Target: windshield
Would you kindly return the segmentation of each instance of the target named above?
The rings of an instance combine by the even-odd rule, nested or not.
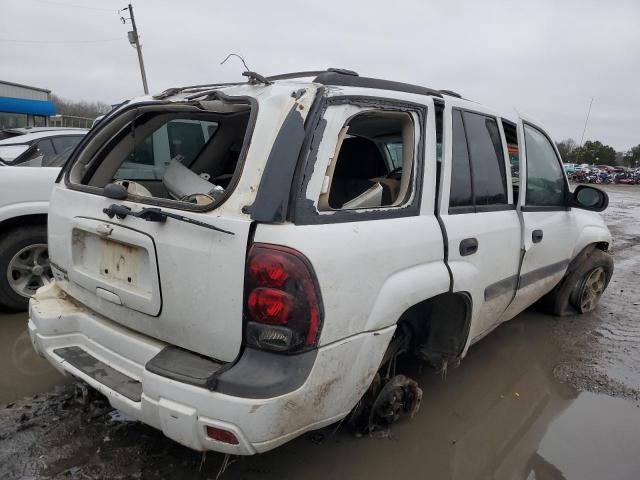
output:
[[[16,166],[27,167],[63,167],[76,145],[73,145],[68,147],[58,154],[54,155],[47,155],[35,148],[31,155],[29,155],[27,160],[21,162]]]
[[[10,163],[14,161],[17,157],[24,153],[29,147],[29,145],[23,144],[17,144],[13,145],[0,145],[0,160],[6,163]]]

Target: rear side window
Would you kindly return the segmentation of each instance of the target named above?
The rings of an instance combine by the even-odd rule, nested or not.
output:
[[[461,112],[457,110],[453,110],[453,135],[452,139],[453,143],[450,200],[450,207],[470,206],[473,204],[470,167],[466,136]]]
[[[404,112],[369,110],[350,118],[344,128],[345,135],[336,153],[335,160],[328,168],[327,182],[329,186],[329,192],[320,194],[319,203],[319,210],[360,209],[399,206],[405,203],[411,198],[412,188],[412,177],[415,166],[414,158],[415,128],[411,114]]]
[[[507,204],[508,200],[507,192],[506,171],[503,149],[498,126],[495,118],[477,113],[453,110],[452,141],[452,164],[450,202],[450,207],[480,207]]]
[[[495,119],[487,116],[463,111],[464,124],[467,137],[472,173],[472,182],[475,205],[494,205],[507,203],[507,195],[504,156],[498,127]]]

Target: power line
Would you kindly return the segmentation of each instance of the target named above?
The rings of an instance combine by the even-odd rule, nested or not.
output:
[[[118,9],[109,9],[94,7],[89,7],[84,5],[72,4],[62,2],[45,0],[31,0],[31,1],[44,4],[62,6],[74,8],[78,8],[87,10],[102,11],[112,13]]]
[[[0,42],[17,43],[45,44],[76,44],[97,43],[119,41],[123,40],[120,38],[105,39],[87,40],[68,40],[70,41],[62,40],[30,40],[12,39],[8,39],[0,38]]]

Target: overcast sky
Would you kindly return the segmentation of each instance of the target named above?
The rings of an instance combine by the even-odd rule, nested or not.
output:
[[[589,103],[594,100],[585,139],[598,139],[621,151],[640,143],[640,0],[531,0],[479,1],[465,0],[320,1],[134,0],[134,10],[141,37],[151,92],[158,92],[170,86],[240,80],[241,66],[234,58],[224,65],[218,64],[230,52],[242,53],[251,69],[266,75],[285,72],[340,67],[353,69],[365,75],[455,90],[468,98],[502,110],[515,109],[539,119],[557,141],[569,137],[580,140]],[[126,6],[125,0],[0,0],[0,79],[48,88],[61,97],[116,103],[143,94],[136,54],[125,38],[129,25],[121,25],[116,10]]]

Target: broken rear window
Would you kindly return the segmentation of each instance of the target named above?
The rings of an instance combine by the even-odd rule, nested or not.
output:
[[[101,188],[112,183],[124,185],[129,194],[156,199],[180,201],[205,206],[211,206],[222,199],[234,185],[251,113],[250,105],[228,105],[220,112],[204,111],[200,109],[171,107],[170,112],[156,107],[144,109],[123,115],[128,121],[114,119],[108,127],[113,131],[102,147],[94,147],[94,152],[80,153],[78,164],[73,167],[70,178],[80,179],[79,184]]]

